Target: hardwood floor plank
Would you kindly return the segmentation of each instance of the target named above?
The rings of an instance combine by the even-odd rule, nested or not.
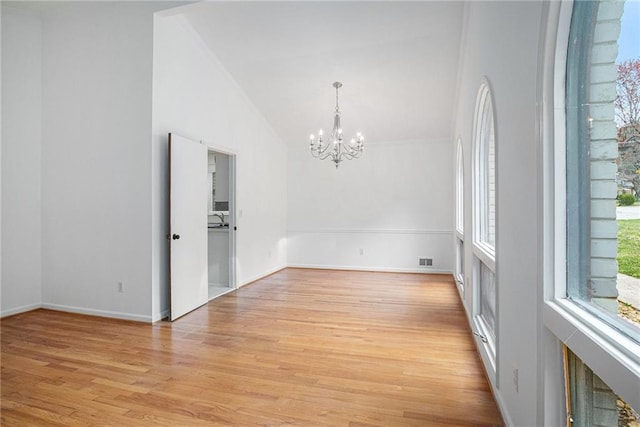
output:
[[[287,269],[217,299],[172,323],[163,321],[152,325],[44,310],[37,310],[1,320],[1,395],[2,425],[115,425],[328,426],[490,426],[504,425],[487,384],[457,291],[450,276],[322,270]]]

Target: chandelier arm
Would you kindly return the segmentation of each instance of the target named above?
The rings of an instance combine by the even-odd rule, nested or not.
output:
[[[362,150],[359,150],[354,148],[348,147],[344,147],[346,148],[345,153],[345,155],[349,155],[350,156],[353,158],[359,158],[362,152]]]
[[[347,145],[345,148],[346,150],[347,151],[351,153],[358,153],[362,151],[358,149],[358,148]]]
[[[347,160],[352,160],[356,158],[358,157],[351,154],[345,153],[343,153],[341,157]]]
[[[328,158],[329,157],[334,157],[335,155],[336,154],[332,151],[330,152],[325,155],[321,157],[317,157],[321,160],[324,160]]]
[[[335,151],[334,149],[328,150],[329,146],[328,145],[325,149],[313,156],[316,158],[321,159],[319,160],[324,160],[331,156],[333,156],[335,155]]]
[[[331,152],[325,153],[316,154],[312,157],[322,160],[324,160],[333,154],[332,150]]]
[[[333,144],[328,144],[319,150],[318,149],[314,147],[311,151],[313,157],[319,158],[331,148],[334,149],[330,146]],[[326,156],[323,158],[322,159],[326,158]]]
[[[351,146],[348,144],[341,143],[343,144],[337,144],[337,149],[334,149],[335,156],[339,159],[345,158],[348,160],[359,158],[362,152],[362,150]]]
[[[356,147],[351,147],[349,150],[349,151],[353,156],[357,158],[358,157],[361,155],[362,155],[363,150],[363,146],[358,146]]]

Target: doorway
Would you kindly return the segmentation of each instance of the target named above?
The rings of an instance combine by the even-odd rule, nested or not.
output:
[[[235,225],[234,204],[235,184],[234,180],[235,172],[235,156],[210,149],[208,155],[207,181],[208,185],[207,194],[207,222],[208,226],[207,235],[208,287],[208,299],[211,300],[235,289],[234,252],[235,245],[234,236]]]

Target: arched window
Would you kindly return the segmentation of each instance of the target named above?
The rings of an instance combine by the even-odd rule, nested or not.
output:
[[[617,239],[627,237],[617,231],[625,227],[624,220],[617,220],[616,194],[630,189],[624,181],[633,181],[637,168],[624,169],[626,152],[640,145],[640,128],[620,118],[621,76],[633,63],[640,69],[640,53],[633,57],[620,57],[621,52],[629,52],[628,46],[636,46],[640,37],[636,13],[640,13],[637,2],[575,1],[560,6],[558,40],[556,50],[555,81],[554,136],[547,148],[549,156],[548,164],[553,164],[553,175],[546,177],[554,194],[546,199],[554,208],[554,218],[548,220],[554,233],[548,250],[553,250],[551,287],[554,295],[546,302],[545,326],[561,339],[568,349],[566,366],[570,376],[569,398],[571,415],[576,425],[587,425],[596,419],[606,425],[617,425],[616,393],[638,411],[640,404],[638,392],[640,357],[640,328],[637,322],[624,316],[623,284],[620,279],[616,257],[620,256]],[[635,99],[640,99],[640,71],[636,71]],[[624,16],[629,13],[630,18],[625,29]],[[570,340],[564,333],[572,330]]]
[[[490,256],[495,259],[495,243],[496,231],[495,227],[496,211],[496,185],[495,136],[493,106],[488,81],[481,85],[477,99],[474,132],[475,160],[475,220],[474,241]]]
[[[489,84],[486,78],[480,87],[477,98],[474,123],[474,141],[473,208],[474,213],[473,224],[473,250],[474,258],[473,265],[474,289],[474,324],[480,335],[489,360],[495,371],[497,305],[496,300],[496,266],[495,262],[496,244],[496,146],[494,110]]]

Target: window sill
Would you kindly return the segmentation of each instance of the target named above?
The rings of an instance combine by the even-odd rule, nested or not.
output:
[[[592,314],[586,311],[568,299],[558,299],[545,302],[543,313],[544,325],[562,342],[568,347],[581,359],[624,400],[634,408],[640,407],[640,345],[631,339]]]
[[[495,273],[496,269],[495,264],[495,249],[481,242],[474,242],[473,248],[473,252],[476,257],[481,261],[491,270]]]
[[[473,325],[474,334],[480,355],[484,362],[486,372],[490,379],[492,384],[496,384],[496,342],[484,320],[481,316],[474,316]]]

